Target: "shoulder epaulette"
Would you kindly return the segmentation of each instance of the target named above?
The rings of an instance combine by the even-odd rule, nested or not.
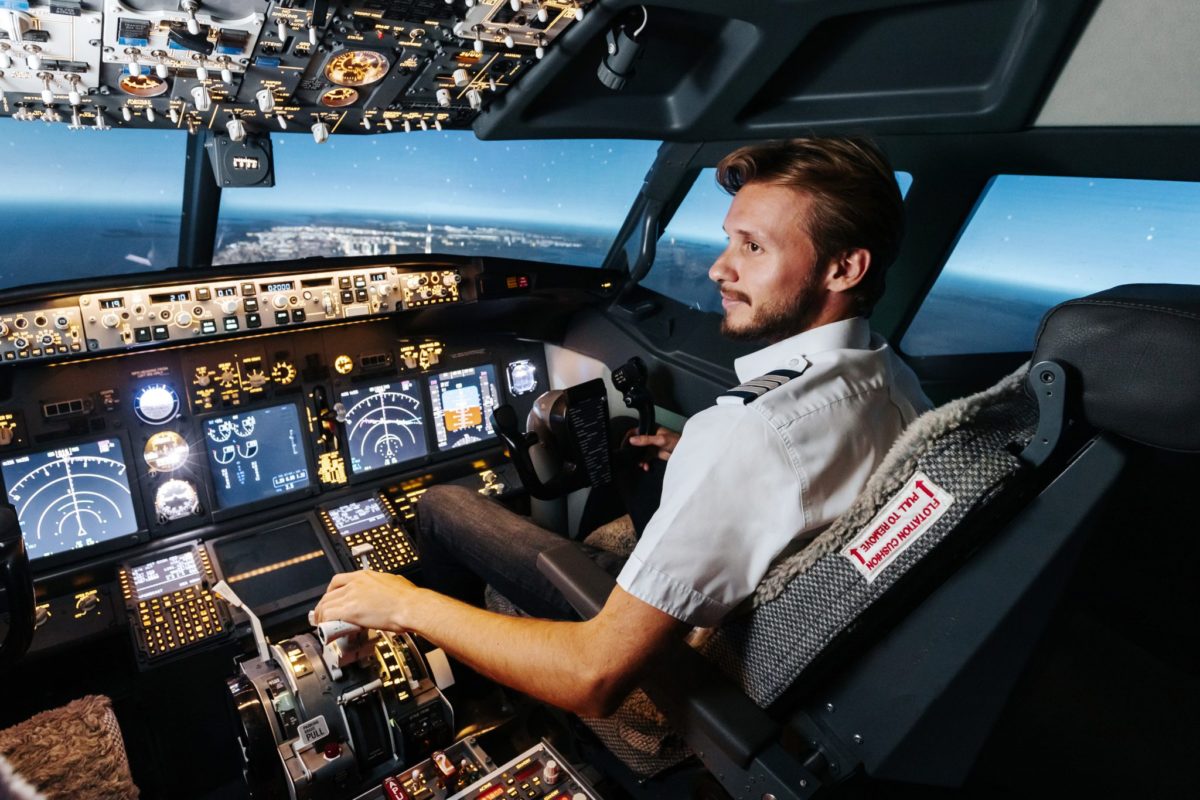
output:
[[[801,376],[804,372],[788,369],[776,369],[764,375],[744,383],[718,396],[716,400],[717,404],[728,405],[743,405],[751,403],[768,392],[781,386],[792,380]]]

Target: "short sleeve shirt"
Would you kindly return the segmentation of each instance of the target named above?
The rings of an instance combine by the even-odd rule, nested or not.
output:
[[[667,465],[660,505],[617,579],[628,593],[692,626],[711,627],[753,592],[774,561],[811,540],[849,507],[904,427],[931,406],[913,373],[861,317],[814,328],[736,360],[735,370],[744,387],[771,385],[754,379],[783,370],[800,375],[747,401],[747,392],[731,392],[689,420]]]

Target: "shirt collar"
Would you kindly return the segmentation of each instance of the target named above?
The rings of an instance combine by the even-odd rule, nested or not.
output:
[[[869,349],[871,333],[868,321],[861,317],[853,317],[810,329],[735,360],[734,367],[739,381],[745,382],[778,369],[796,368],[800,362],[792,363],[794,358],[837,349]]]

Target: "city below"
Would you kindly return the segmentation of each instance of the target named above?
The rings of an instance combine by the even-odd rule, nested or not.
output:
[[[607,250],[609,237],[583,234],[575,230],[558,233],[520,229],[492,224],[468,225],[398,222],[372,227],[312,224],[280,224],[263,227],[261,222],[253,228],[236,232],[231,242],[222,245],[213,258],[216,265],[299,259],[310,257],[391,256],[408,253],[482,255],[497,255],[583,265],[598,265]]]

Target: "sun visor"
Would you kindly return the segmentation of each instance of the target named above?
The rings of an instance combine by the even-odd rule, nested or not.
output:
[[[1060,304],[1048,312],[1039,329],[1033,363],[1049,359],[1061,364],[1081,387],[1082,413],[1088,424],[1154,447],[1189,452],[1200,451],[1200,286],[1161,284],[1128,284]]]

